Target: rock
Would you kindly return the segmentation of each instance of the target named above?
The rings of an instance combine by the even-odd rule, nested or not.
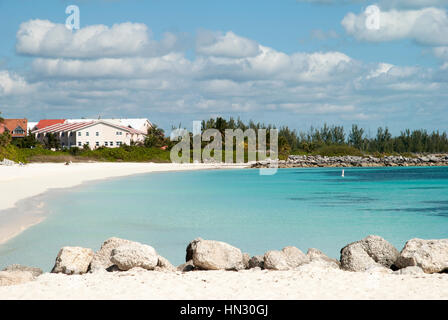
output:
[[[162,271],[176,271],[176,268],[165,258],[159,255],[158,258],[157,266],[156,266],[155,270]]]
[[[193,254],[197,243],[203,240],[203,239],[199,237],[190,242],[186,249],[186,259],[185,261],[187,262],[191,260],[193,260]]]
[[[35,277],[32,272],[28,271],[22,271],[18,270],[16,271],[0,271],[0,286],[7,286],[16,285],[32,281],[36,278]]]
[[[17,264],[13,264],[15,265],[11,265],[3,269],[3,271],[20,271],[31,272],[35,278],[36,277],[37,277],[44,273],[43,272],[40,268],[30,267],[24,266]]]
[[[129,240],[113,237],[106,240],[102,245],[100,249],[95,253],[90,266],[90,272],[96,272],[100,271],[105,270],[113,266],[113,264],[110,260],[111,254],[113,249],[117,248],[120,246],[135,243],[137,243]]]
[[[243,262],[244,269],[250,269],[250,267],[249,262],[251,258],[249,254],[245,253],[243,254],[243,258],[242,262]]]
[[[341,250],[341,268],[348,271],[365,271],[373,266],[381,266],[375,262],[366,252],[363,247],[361,243],[356,242],[351,244],[350,244],[345,247]]]
[[[394,274],[403,275],[415,275],[424,274],[424,272],[422,268],[415,266],[410,266],[393,272]]]
[[[75,274],[83,274],[87,272],[90,264],[92,260],[94,254],[92,250],[88,248],[76,247],[63,247],[59,252],[57,256],[55,264],[51,272],[54,273],[62,273],[70,275]]]
[[[259,268],[263,269],[264,267],[264,256],[257,255],[259,256],[253,256],[249,261],[249,267],[250,269],[255,268]]]
[[[154,270],[158,263],[159,259],[155,249],[151,246],[138,243],[129,244],[120,246],[112,250],[110,261],[114,264],[117,265],[120,270],[125,271],[138,267],[148,270]]]
[[[264,268],[274,270],[291,270],[296,268],[304,264],[309,263],[309,258],[299,249],[295,247],[290,246],[282,249],[282,251],[268,251],[264,256]]]
[[[288,263],[291,268],[295,268],[307,263],[309,263],[309,259],[301,250],[297,248],[292,246],[289,246],[284,248],[283,247],[282,251],[286,256]]]
[[[265,253],[264,258],[264,268],[266,269],[283,271],[281,270],[290,270],[290,266],[286,255],[283,251],[279,251],[273,250]]]
[[[336,259],[331,258],[329,257],[319,250],[314,248],[310,248],[307,252],[307,256],[310,261],[310,262],[319,261],[334,265],[340,268],[340,262]]]
[[[387,268],[389,268],[395,263],[398,258],[400,254],[398,250],[391,244],[383,238],[378,236],[371,235],[361,240],[365,250],[373,259],[376,262],[382,265]]]
[[[193,263],[193,260],[190,260],[183,264],[178,266],[176,269],[177,269],[177,271],[185,272],[194,271],[195,267]]]
[[[202,240],[195,243],[193,250],[193,260],[194,266],[204,270],[239,270],[244,269],[243,260],[243,256],[240,249],[223,242],[211,240]]]
[[[432,240],[415,239],[408,240],[401,252],[396,264],[400,269],[411,266],[417,266],[423,269],[424,273],[435,273],[442,272],[448,269],[448,239]]]
[[[361,240],[353,243],[352,243],[341,249],[341,265],[342,269],[350,271],[365,271],[370,268],[376,266],[382,266],[390,269],[396,261],[399,255],[398,250],[385,240],[378,236],[369,236]]]

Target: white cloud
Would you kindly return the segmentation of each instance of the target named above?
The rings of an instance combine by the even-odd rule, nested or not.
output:
[[[207,32],[208,31],[203,31],[198,34],[197,40],[196,51],[200,54],[211,56],[224,57],[237,58],[253,56],[257,55],[260,52],[258,43],[252,40],[238,36],[230,31],[224,34]]]
[[[100,113],[105,116],[138,116],[155,114],[178,113],[198,115],[245,113],[252,114],[255,119],[264,112],[276,112],[303,116],[294,118],[314,117],[318,119],[323,116],[342,121],[374,119],[388,113],[402,113],[404,109],[395,107],[430,103],[439,99],[447,89],[447,83],[442,76],[436,81],[430,69],[392,65],[385,63],[364,63],[338,51],[320,52],[297,52],[289,54],[263,45],[229,31],[225,33],[201,32],[196,43],[196,54],[191,57],[176,47],[177,39],[166,37],[166,52],[158,51],[157,55],[148,55],[149,45],[140,45],[134,41],[129,52],[112,42],[107,50],[104,42],[91,42],[95,35],[81,37],[78,41],[78,56],[74,56],[58,42],[53,42],[60,37],[68,37],[71,42],[77,33],[65,35],[65,30],[59,30],[63,36],[57,34],[55,24],[40,21],[34,26],[21,27],[26,33],[17,32],[17,46],[22,52],[33,56],[31,71],[25,77],[6,71],[0,72],[0,104],[5,112],[19,109],[33,118],[38,110],[48,116],[94,116]],[[112,28],[91,26],[91,30],[104,30],[98,33],[109,33]],[[149,31],[144,31],[141,38],[150,40]],[[138,30],[149,30],[145,25]],[[443,56],[444,49],[437,50]]]
[[[380,5],[384,8],[420,8],[437,6],[438,7],[442,7],[448,5],[448,0],[380,0]],[[303,2],[323,4],[332,5],[337,5],[355,3],[366,4],[372,1],[368,0],[295,0],[298,2]]]
[[[34,72],[42,76],[51,77],[82,78],[139,78],[157,75],[159,73],[166,73],[179,75],[184,74],[190,70],[189,66],[190,62],[184,58],[182,54],[172,53],[161,57],[144,58],[140,57],[132,58],[106,58],[91,60],[61,59],[54,59],[38,58],[34,60],[32,64]]]
[[[45,57],[84,58],[125,57],[139,55],[161,55],[175,48],[178,44],[178,39],[174,34],[167,33],[163,39],[159,42],[151,39],[151,34],[146,25],[139,23],[128,23],[115,24],[111,27],[103,25],[94,25],[85,27],[73,33],[62,24],[56,24],[46,20],[31,20],[21,24],[17,34],[17,38],[16,49],[18,53],[35,56]]]
[[[416,10],[399,10],[381,11],[380,16],[380,30],[366,28],[366,17],[365,13],[356,14],[352,13],[348,13],[342,21],[342,24],[348,34],[353,36],[359,40],[374,42],[379,42],[406,39],[411,39],[421,44],[430,45],[444,45],[448,44],[448,18],[447,13],[444,9],[430,8]]]
[[[14,73],[12,73],[6,70],[0,70],[0,96],[3,96],[15,94],[21,94],[26,92],[31,89],[31,86],[26,82],[24,78]]]

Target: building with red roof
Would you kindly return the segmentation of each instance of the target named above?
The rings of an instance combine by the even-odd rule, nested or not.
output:
[[[100,147],[119,147],[124,144],[129,145],[133,143],[143,143],[147,133],[142,131],[101,120],[95,121],[92,120],[83,122],[56,124],[40,129],[31,131],[42,144],[46,142],[50,134],[56,136],[62,148],[81,147],[87,146],[93,150]]]
[[[36,126],[37,129],[42,129],[47,127],[52,126],[56,124],[64,124],[66,121],[66,119],[43,119],[38,122]]]
[[[10,133],[13,138],[21,138],[26,136],[27,134],[27,123],[28,123],[27,119],[4,119],[3,123],[0,126],[0,133],[7,131]]]

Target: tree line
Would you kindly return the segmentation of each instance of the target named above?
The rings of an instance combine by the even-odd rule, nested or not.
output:
[[[414,130],[406,129],[400,132],[399,136],[393,136],[387,127],[379,127],[374,136],[369,136],[364,129],[354,123],[348,131],[342,126],[325,124],[319,128],[312,127],[305,131],[292,129],[287,126],[283,126],[279,128],[279,149],[303,152],[308,153],[318,152],[321,148],[329,146],[345,146],[354,148],[364,153],[441,153],[448,152],[448,137],[446,132],[435,131],[429,132],[423,129]],[[236,120],[232,118],[228,120],[220,117],[202,121],[202,130],[212,128],[224,133],[226,129],[242,129],[243,131],[250,128],[256,131],[260,129],[276,129],[275,125],[261,123],[252,121],[245,123],[239,118]]]

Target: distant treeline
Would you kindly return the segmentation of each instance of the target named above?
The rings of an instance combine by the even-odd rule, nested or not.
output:
[[[446,132],[442,133],[438,131],[429,132],[423,129],[417,130],[404,129],[398,136],[392,136],[388,128],[379,127],[375,136],[371,137],[367,136],[366,131],[354,123],[348,132],[343,126],[330,126],[325,124],[320,128],[311,127],[306,131],[301,131],[293,130],[286,126],[279,127],[279,149],[286,151],[312,153],[316,153],[321,149],[330,146],[345,146],[353,148],[365,153],[441,153],[448,152],[448,137]],[[219,130],[222,134],[227,129],[240,129],[245,130],[249,128],[256,130],[261,129],[275,129],[275,125],[267,125],[250,121],[246,124],[239,118],[236,120],[232,118],[228,120],[219,117],[215,119],[212,118],[202,122],[202,130],[211,128]]]

